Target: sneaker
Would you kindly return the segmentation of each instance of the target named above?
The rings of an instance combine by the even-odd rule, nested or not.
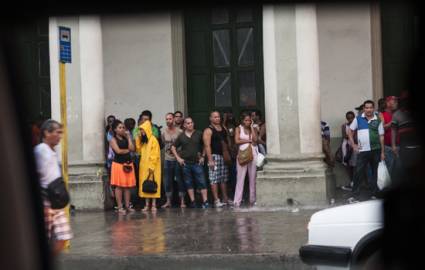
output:
[[[214,207],[216,208],[220,208],[224,206],[225,206],[225,204],[221,202],[220,201],[219,199],[214,202]]]
[[[349,185],[345,185],[347,186],[341,186],[341,189],[345,191],[352,191],[352,187]]]
[[[202,204],[202,208],[205,209],[209,208],[210,207],[208,202],[207,201],[203,203]]]
[[[350,204],[359,202],[356,198],[352,197],[351,197],[347,199],[347,202]]]
[[[189,203],[188,208],[196,208],[196,204],[195,201],[193,201]]]

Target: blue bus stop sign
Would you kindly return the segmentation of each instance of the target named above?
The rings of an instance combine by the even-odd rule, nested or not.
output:
[[[59,29],[59,35],[60,55],[60,62],[67,63],[71,63],[71,29],[67,27],[64,27],[60,26]]]

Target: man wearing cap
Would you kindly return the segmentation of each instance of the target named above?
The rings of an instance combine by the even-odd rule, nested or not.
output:
[[[357,110],[357,116],[361,115],[363,112],[363,104],[359,105],[359,106],[354,109]]]
[[[394,162],[394,154],[392,150],[391,141],[391,137],[392,131],[391,126],[393,115],[393,113],[397,110],[398,106],[398,98],[394,96],[389,96],[384,100],[386,101],[385,106],[385,110],[378,115],[383,123],[384,131],[385,131],[384,138],[386,165],[391,176]],[[397,145],[400,143],[397,141]]]

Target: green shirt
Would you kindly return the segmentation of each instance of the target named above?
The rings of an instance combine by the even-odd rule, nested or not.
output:
[[[136,127],[132,130],[132,134],[134,139],[140,136],[140,131],[138,127]],[[159,129],[157,127],[153,126],[152,127],[152,131],[153,135],[157,138],[159,138]]]
[[[152,132],[154,136],[158,139],[159,137],[159,130],[156,126],[152,125]]]

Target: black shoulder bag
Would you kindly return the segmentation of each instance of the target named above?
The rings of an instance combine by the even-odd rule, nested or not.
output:
[[[53,209],[62,209],[66,207],[70,200],[69,194],[66,188],[65,182],[64,182],[62,177],[59,177],[52,182],[48,185],[46,190],[45,190],[47,194],[47,198],[50,202],[52,210]]]

